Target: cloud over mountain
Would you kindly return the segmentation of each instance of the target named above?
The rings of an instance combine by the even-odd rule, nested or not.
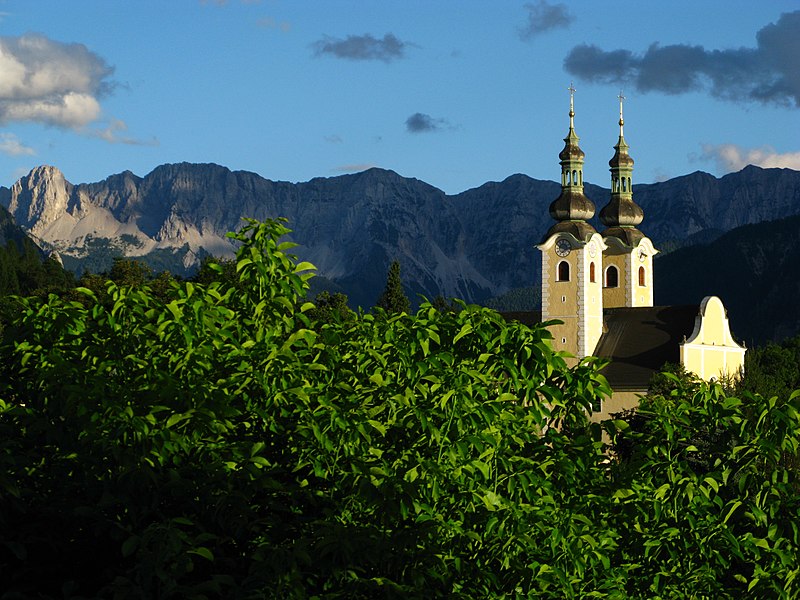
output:
[[[632,85],[641,92],[655,91],[670,94],[679,94],[706,89],[712,96],[731,101],[751,101],[800,107],[800,11],[782,14],[778,21],[762,28],[756,35],[756,47],[718,50],[707,49],[699,45],[676,44],[664,46],[654,42],[642,55],[626,49],[606,51],[594,45],[584,44],[574,47],[564,60],[565,68],[570,74],[592,82]]]
[[[774,148],[767,146],[759,148],[749,149],[733,144],[712,145],[708,144],[703,146],[703,152],[699,159],[714,161],[718,169],[724,173],[738,171],[749,165],[753,165],[765,168],[787,168],[800,171],[800,152],[778,153]]]
[[[331,55],[336,58],[352,60],[380,60],[388,63],[395,59],[404,58],[406,49],[410,45],[389,32],[381,39],[376,38],[370,34],[358,35],[350,35],[343,39],[326,36],[312,44],[315,56]]]
[[[19,37],[0,37],[0,121],[31,121],[64,128],[78,129],[98,119],[101,115],[100,98],[111,90],[113,83],[109,80],[114,70],[102,58],[81,44],[57,42],[39,34],[27,34]]]
[[[518,29],[518,33],[521,39],[527,41],[547,31],[560,28],[566,28],[573,22],[574,18],[569,12],[565,4],[551,4],[544,0],[540,0],[536,3],[529,3],[525,4],[525,8],[528,12],[528,20],[525,26]]]

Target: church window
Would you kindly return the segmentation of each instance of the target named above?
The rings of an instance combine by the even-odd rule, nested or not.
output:
[[[639,286],[641,287],[645,287],[645,270],[643,266],[640,266],[638,272]]]
[[[614,288],[618,287],[619,283],[619,273],[617,267],[612,265],[607,268],[605,276],[605,287],[610,288]]]
[[[627,191],[627,183],[626,178],[623,177],[622,180],[622,191],[625,192]]]
[[[589,271],[589,278],[591,283],[595,283],[596,278],[595,273],[595,263],[591,261]]]
[[[577,172],[578,171],[574,170],[572,172],[572,183],[576,185],[578,180],[577,177]]]
[[[557,281],[570,281],[570,264],[566,261],[562,261],[558,263],[557,270]]]

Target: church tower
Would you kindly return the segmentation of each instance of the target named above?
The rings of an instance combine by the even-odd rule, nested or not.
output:
[[[561,194],[549,207],[550,216],[557,222],[548,230],[538,248],[542,253],[542,321],[558,320],[563,323],[550,327],[555,349],[569,352],[579,358],[592,354],[602,333],[603,308],[602,259],[606,246],[603,239],[587,221],[593,217],[596,205],[584,195],[583,178],[584,153],[579,146],[579,138],[574,131],[574,87],[570,85],[569,129],[564,148],[559,155],[561,170]]]
[[[602,234],[606,247],[603,254],[603,304],[605,308],[624,307],[653,307],[653,258],[657,251],[650,240],[636,228],[644,218],[643,210],[633,201],[632,184],[633,159],[629,154],[629,147],[624,139],[623,96],[620,92],[619,99],[619,139],[614,148],[616,152],[609,162],[611,175],[611,194],[609,202],[600,212],[600,220],[606,227]]]

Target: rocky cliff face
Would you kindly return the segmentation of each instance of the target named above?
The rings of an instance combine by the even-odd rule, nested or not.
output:
[[[234,251],[224,234],[241,226],[242,218],[288,217],[299,257],[316,264],[321,274],[348,293],[354,303],[371,306],[382,288],[390,260],[401,260],[404,281],[411,295],[423,294],[430,298],[438,294],[475,301],[539,282],[540,258],[534,247],[551,224],[547,206],[560,193],[558,184],[517,175],[451,196],[423,182],[380,169],[301,183],[274,182],[248,172],[233,172],[216,164],[182,164],[160,166],[142,179],[127,171],[97,183],[71,185],[55,167],[38,167],[8,190],[0,187],[0,202],[43,246],[57,250],[66,259],[86,260],[99,245],[118,254],[143,257],[155,251],[173,253],[176,271],[195,263],[199,254],[229,255]],[[700,172],[658,184],[634,186],[635,197],[646,213],[642,228],[658,245],[669,250],[698,240],[707,242],[740,225],[800,213],[800,172],[751,167],[720,179]],[[599,208],[605,204],[609,191],[587,184],[586,192]]]

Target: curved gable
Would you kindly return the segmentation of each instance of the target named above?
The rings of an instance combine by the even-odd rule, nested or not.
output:
[[[680,345],[681,362],[687,370],[695,373],[704,380],[715,379],[722,376],[736,376],[743,371],[745,349],[736,342],[731,334],[726,310],[720,299],[715,296],[707,296],[701,303],[691,336]]]

